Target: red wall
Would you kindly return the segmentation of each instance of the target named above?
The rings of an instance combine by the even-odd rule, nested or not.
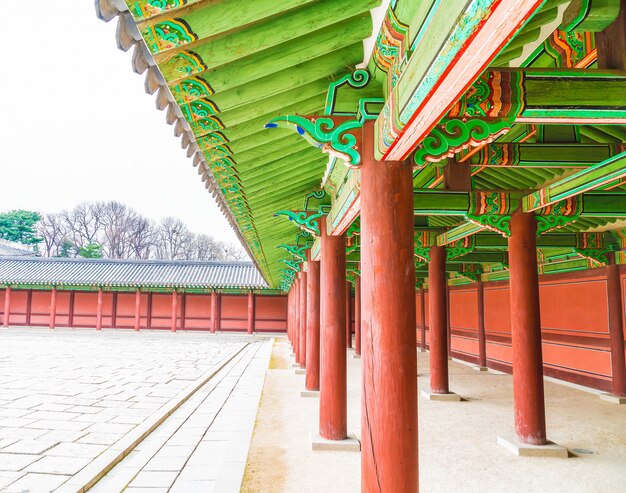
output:
[[[610,392],[612,379],[610,344],[608,326],[606,274],[604,268],[581,272],[540,276],[540,298],[544,371],[546,375]],[[510,294],[507,282],[484,283],[485,325],[488,367],[510,372],[512,359],[510,317]],[[477,300],[477,290],[475,285],[450,287],[450,320],[452,356],[474,363],[478,363]],[[420,297],[417,293],[417,342],[421,342],[420,326],[421,322]],[[622,269],[622,299],[626,291],[626,270]],[[426,293],[426,324],[428,330],[428,293]],[[425,333],[427,346],[429,341],[429,330]]]
[[[57,291],[56,327],[96,327],[97,300],[98,294],[94,292],[66,291]],[[10,325],[49,326],[50,318],[51,291],[25,290],[12,289],[10,301]],[[210,330],[211,318],[211,294],[187,294],[177,295],[177,330]],[[281,332],[286,330],[287,305],[286,296],[255,294],[255,332]],[[104,328],[133,329],[135,325],[135,293],[116,293],[104,292],[103,297],[103,311],[102,324]],[[140,328],[160,329],[171,330],[172,295],[159,293],[142,293],[140,308]],[[223,294],[218,297],[221,301],[220,319],[221,329],[225,331],[246,331],[248,316],[248,295]],[[5,290],[0,288],[0,320],[4,322],[4,310]]]

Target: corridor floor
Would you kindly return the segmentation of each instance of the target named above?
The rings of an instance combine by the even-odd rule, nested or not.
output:
[[[487,492],[518,493],[552,492],[585,493],[613,493],[626,491],[626,406],[619,406],[602,401],[597,394],[546,381],[545,388],[548,438],[569,449],[570,459],[515,457],[495,442],[498,435],[513,436],[512,376],[499,373],[479,373],[466,364],[450,361],[451,390],[465,398],[463,402],[437,402],[418,397],[419,426],[420,488],[421,493]],[[360,493],[360,454],[356,452],[314,452],[310,450],[309,434],[317,430],[319,398],[298,396],[304,385],[304,376],[295,374],[286,340],[277,340],[266,380],[250,452],[243,491],[247,493],[260,492],[310,493],[322,491],[326,493]],[[360,359],[354,359],[348,352],[348,430],[360,436]],[[419,375],[416,382],[421,390],[427,388],[429,380],[429,353],[418,353]]]

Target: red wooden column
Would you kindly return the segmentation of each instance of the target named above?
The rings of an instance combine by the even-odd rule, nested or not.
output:
[[[295,355],[294,332],[295,321],[294,318],[295,288],[293,284],[290,288],[289,295],[289,339],[293,355]]]
[[[255,308],[254,301],[255,301],[253,292],[248,292],[248,309],[247,332],[249,334],[253,334],[255,326],[255,322],[254,317],[255,319],[254,306]]]
[[[68,323],[69,327],[74,327],[74,323],[75,301],[75,292],[71,290],[69,297],[69,310]],[[27,310],[28,314],[30,312],[30,308],[28,308]],[[28,326],[29,324],[29,320],[27,324]]]
[[[152,329],[152,321],[153,299],[153,294],[152,292],[148,292],[147,297],[147,315],[146,328],[148,329]]]
[[[214,290],[211,294],[211,322],[210,329],[211,333],[215,334],[217,327],[217,294]]]
[[[611,262],[607,267],[607,288],[609,329],[611,348],[612,384],[612,390],[613,394],[619,397],[626,397],[626,366],[624,349],[623,310],[623,305],[619,266],[614,263],[614,258],[611,258]]]
[[[361,242],[362,401],[361,438],[362,492],[375,492],[413,493],[418,491],[418,426],[417,403],[417,356],[415,348],[415,277],[413,239],[414,218],[412,167],[410,162],[376,162],[373,155],[374,135],[373,121],[363,127],[361,182]]]
[[[420,299],[421,321],[420,325],[421,335],[421,343],[420,347],[422,351],[426,351],[426,317],[425,294],[425,289],[422,287],[420,290]]]
[[[486,342],[485,326],[484,317],[484,285],[482,280],[477,280],[477,317],[479,352],[479,358],[478,367],[487,369]]]
[[[25,325],[29,327],[31,323],[32,305],[32,290],[27,290],[26,311],[26,318]],[[72,305],[73,307],[73,296],[74,292],[72,290],[70,301],[71,306],[70,315],[70,326],[72,326],[73,312]]]
[[[452,345],[451,336],[452,332],[451,323],[450,309],[451,305],[450,300],[451,296],[450,287],[446,281],[446,316],[447,338],[447,354],[449,359],[453,358],[452,357]]]
[[[300,308],[299,301],[300,289],[299,276],[295,281],[293,285],[294,289],[294,349],[295,361],[298,365],[300,362],[300,348],[299,344],[300,326]]]
[[[134,328],[135,332],[140,330],[141,312],[140,313],[141,307],[141,292],[139,289],[136,291],[135,300],[135,311],[134,316],[135,314],[134,323]]]
[[[103,291],[100,287],[98,290],[97,301],[96,325],[96,330],[101,330],[102,328],[103,303]]]
[[[222,294],[218,292],[217,305],[216,330],[221,332],[221,327],[222,307]]]
[[[351,286],[350,282],[346,280],[345,286],[346,308],[346,348],[349,349],[352,347],[352,326],[351,303]]]
[[[172,332],[176,332],[177,324],[177,292],[173,290],[172,296],[171,317],[171,330]]]
[[[291,308],[291,303],[292,299],[291,292],[291,287],[287,293],[287,336],[289,344],[291,344],[291,323],[292,319]]]
[[[513,377],[515,428],[518,440],[525,444],[538,445],[546,444],[546,434],[540,316],[536,245],[536,220],[534,214],[516,212],[511,218],[511,235],[508,240],[509,250],[512,346],[513,356]]]
[[[112,327],[116,329],[117,321],[117,306],[118,294],[119,293],[115,292],[112,295]]]
[[[319,261],[307,260],[307,300],[306,307],[307,311],[306,320],[306,365],[305,386],[306,390],[318,391],[320,387],[320,265]],[[310,259],[310,249],[308,255]]]
[[[444,246],[432,246],[430,250],[429,273],[429,283],[430,335],[430,391],[434,394],[449,394],[448,364],[447,307],[447,286],[445,269],[446,251]]]
[[[345,337],[345,311],[346,253],[345,235],[332,236],[327,233],[325,218],[320,218],[321,242],[320,287],[320,437],[331,440],[342,440],[347,438],[347,387]]]
[[[185,292],[181,293],[181,310],[180,323],[180,327],[181,331],[186,329],[186,308],[187,294],[188,293]]]
[[[12,287],[8,286],[5,289],[5,299],[4,308],[3,323],[4,327],[9,327],[10,311],[11,288]]]
[[[360,356],[361,354],[361,343],[362,345],[361,336],[361,279],[359,275],[355,275],[355,299],[354,303],[355,323],[355,355]]]
[[[306,368],[306,342],[307,320],[307,272],[303,270],[300,277],[300,293],[299,297],[300,301],[300,309],[299,313],[300,325],[299,345],[300,363],[300,368]]]
[[[55,327],[56,319],[57,297],[57,291],[56,287],[53,287],[52,290],[51,294],[50,313],[49,329],[54,329]]]

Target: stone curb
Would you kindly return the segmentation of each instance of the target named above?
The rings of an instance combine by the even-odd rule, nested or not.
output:
[[[226,358],[216,367],[197,379],[190,385],[177,394],[173,399],[119,440],[69,480],[54,491],[58,493],[84,493],[92,487],[117,464],[158,427],[196,392],[210,380],[238,355],[248,347],[250,343],[246,343],[238,350]]]

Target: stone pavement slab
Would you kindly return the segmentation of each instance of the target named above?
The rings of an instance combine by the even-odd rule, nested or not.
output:
[[[138,491],[142,488],[163,488],[172,492],[234,493],[239,491],[242,482],[248,451],[265,376],[269,362],[273,340],[251,344],[231,361],[175,412],[132,452],[97,483],[89,492],[104,493],[123,491]]]
[[[100,332],[88,330],[25,328],[1,328],[0,345],[3,349],[0,361],[0,491],[62,491],[95,462],[104,463],[122,456],[125,450],[131,448],[164,419],[211,374],[248,344],[250,338],[186,332],[104,330]]]

